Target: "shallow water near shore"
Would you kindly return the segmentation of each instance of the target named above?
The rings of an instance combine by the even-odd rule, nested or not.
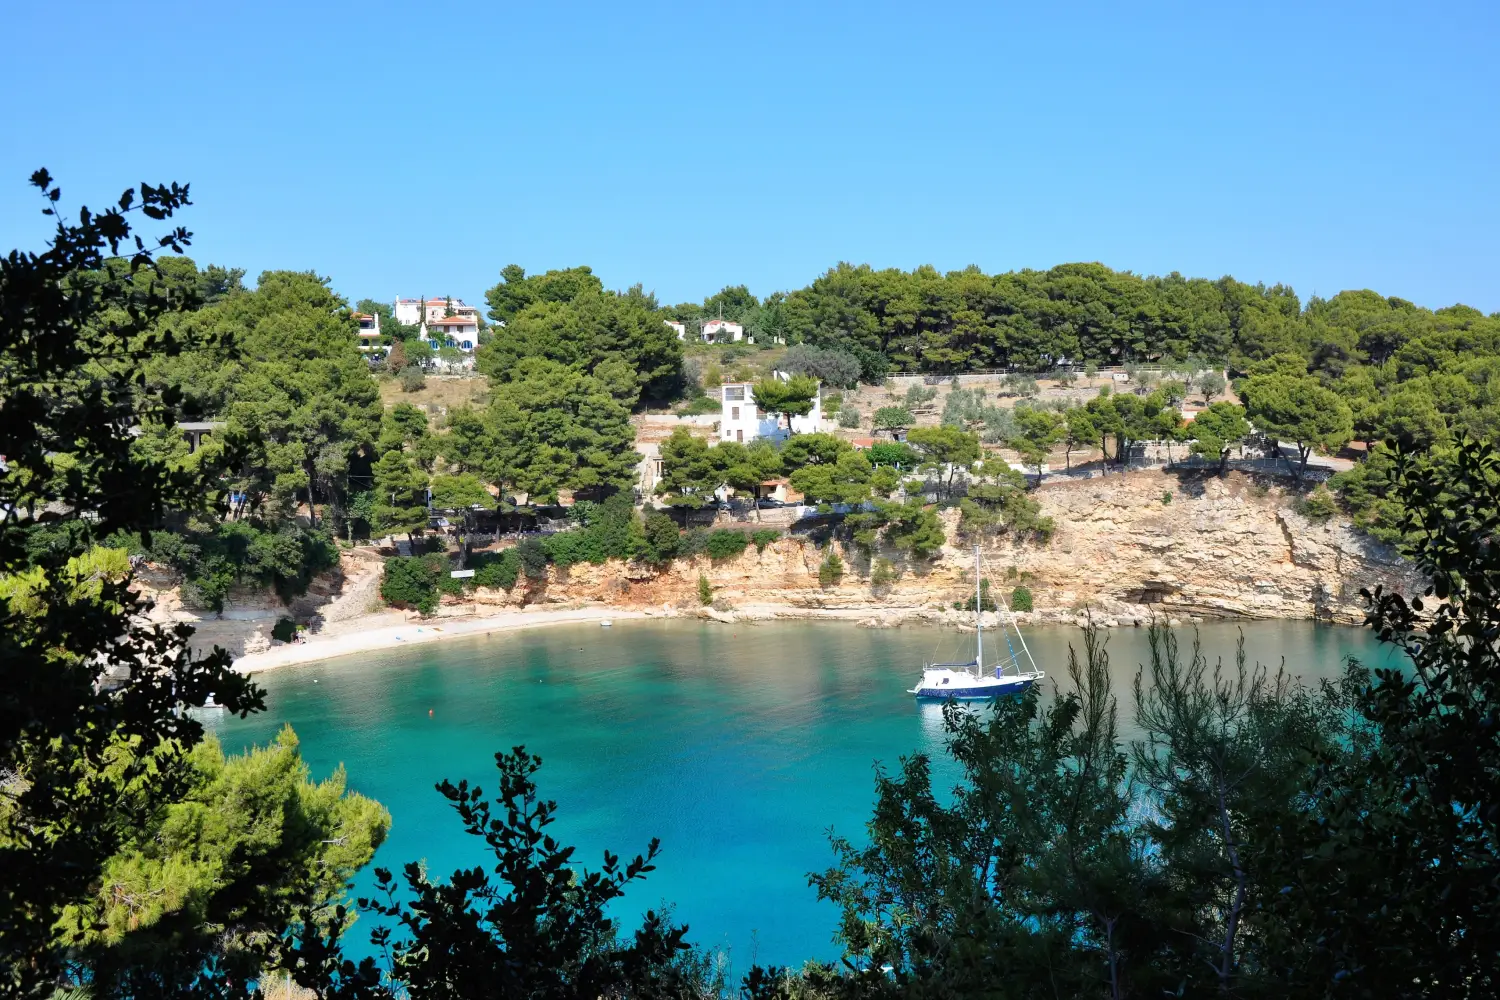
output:
[[[635,915],[668,901],[696,945],[727,952],[737,974],[754,962],[784,964],[837,957],[834,906],[817,901],[805,875],[829,865],[828,829],[860,841],[873,799],[873,767],[918,751],[935,755],[940,786],[951,786],[957,770],[943,765],[940,709],[906,695],[925,659],[963,659],[967,636],[930,628],[871,630],[833,623],[733,625],[676,620],[569,626],[500,634],[284,668],[256,678],[266,690],[268,711],[247,719],[220,719],[209,724],[231,753],[268,742],[285,723],[294,726],[315,779],[344,763],[350,787],[384,802],[394,816],[393,830],[374,863],[398,870],[406,861],[425,860],[434,877],[487,861],[482,841],[464,835],[456,816],[432,786],[445,777],[495,789],[494,753],[522,744],[543,759],[539,789],[560,806],[554,832],[579,848],[576,861],[597,868],[604,848],[632,857],[656,835],[663,844],[657,870],[631,889],[616,911],[629,928]],[[1335,675],[1350,654],[1373,666],[1401,662],[1366,630],[1293,622],[1200,625],[1204,653],[1231,665],[1241,631],[1249,660],[1285,668],[1309,683]],[[1147,652],[1144,628],[1108,631],[1112,683],[1121,703],[1122,736],[1131,737],[1131,683]],[[1078,629],[1055,627],[1027,631],[1031,651],[1051,682],[1065,685],[1068,644],[1081,648]],[[349,938],[351,954],[366,954],[370,918],[362,917]],[[369,867],[356,880],[355,894],[369,890],[374,878]],[[1191,645],[1191,629],[1179,629],[1182,646]]]

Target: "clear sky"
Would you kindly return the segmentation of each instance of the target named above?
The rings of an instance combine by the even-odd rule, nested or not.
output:
[[[1366,287],[1435,307],[1458,302],[1500,311],[1500,3],[900,3],[580,3],[448,2],[24,3],[0,2],[5,138],[0,144],[0,248],[39,247],[47,232],[25,178],[43,164],[60,179],[66,203],[106,202],[137,181],[190,181],[196,205],[186,216],[200,264],[317,270],[349,298],[454,294],[476,304],[507,262],[535,271],[587,262],[611,288],[641,282],[667,302],[699,299],[726,284],[747,283],[756,294],[801,286],[838,261],[1000,270],[1094,259],[1120,269],[1290,283],[1305,296]]]

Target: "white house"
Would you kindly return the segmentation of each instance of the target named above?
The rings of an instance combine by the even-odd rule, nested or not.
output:
[[[358,324],[358,346],[360,351],[367,351],[372,350],[379,346],[381,334],[378,314],[367,314],[357,313],[354,317]]]
[[[472,353],[477,345],[478,335],[477,321],[473,316],[456,315],[443,317],[428,321],[429,342],[433,347],[448,346],[454,347],[466,353]]]
[[[422,301],[418,299],[410,299],[396,298],[393,311],[396,322],[408,326],[419,325],[422,320]]]
[[[703,322],[701,329],[701,337],[703,341],[709,343],[732,342],[740,342],[744,337],[744,328],[742,324],[722,319],[711,319]]]
[[[394,316],[396,321],[404,325],[419,325],[430,324],[445,317],[450,307],[455,315],[466,317],[474,320],[477,325],[478,313],[477,308],[466,304],[461,299],[435,298],[425,300],[398,298],[394,304]]]
[[[685,340],[686,336],[686,323],[669,320],[664,320],[664,323],[675,331],[679,340]]]
[[[759,412],[753,397],[753,382],[726,383],[721,388],[720,440],[746,443],[760,436],[780,440],[790,435],[779,414],[764,414]],[[790,417],[792,430],[798,433],[812,433],[818,430],[822,420],[821,385],[808,415]],[[783,372],[773,372],[773,377],[783,381],[789,380],[790,376]]]

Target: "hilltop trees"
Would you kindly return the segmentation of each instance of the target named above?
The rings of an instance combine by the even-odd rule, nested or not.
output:
[[[855,356],[840,350],[820,348],[808,345],[797,345],[788,349],[782,356],[778,363],[779,370],[795,375],[807,375],[826,385],[842,389],[853,388],[858,382],[861,370],[860,362]]]
[[[304,272],[269,271],[261,274],[255,291],[233,295],[187,318],[186,324],[203,331],[220,331],[232,339],[233,352],[212,347],[155,363],[150,370],[153,382],[185,394],[197,413],[223,417],[230,432],[255,442],[237,484],[249,497],[251,510],[268,504],[276,516],[287,516],[297,495],[305,496],[312,525],[319,524],[319,502],[330,504],[341,514],[347,498],[346,476],[353,453],[375,440],[380,414],[377,390],[355,345],[354,324],[346,304],[328,289],[326,280]]]
[[[1218,402],[1196,415],[1191,426],[1193,441],[1191,452],[1207,458],[1216,459],[1219,463],[1219,473],[1223,475],[1231,448],[1249,434],[1250,428],[1243,407],[1225,402]]]
[[[908,433],[906,443],[920,455],[926,468],[930,468],[943,476],[943,489],[945,495],[951,496],[959,470],[967,468],[979,460],[982,454],[978,434],[964,431],[956,427],[944,425],[936,427],[914,428]]]
[[[633,447],[634,433],[627,409],[597,380],[561,363],[536,357],[520,360],[507,380],[498,384],[484,419],[495,447],[494,481],[509,484],[533,501],[556,501],[559,489],[607,494],[632,486],[638,457]]]
[[[478,355],[478,368],[498,384],[510,380],[522,358],[547,359],[600,379],[630,408],[643,399],[665,399],[678,388],[681,378],[682,346],[655,300],[638,286],[621,293],[603,291],[587,268],[500,284],[489,292],[492,318],[504,321]]]
[[[1041,482],[1043,465],[1053,446],[1063,439],[1067,434],[1065,417],[1055,411],[1024,407],[1016,410],[1017,433],[1010,442],[1021,454],[1024,461],[1036,469],[1038,486]]]
[[[588,266],[548,271],[540,275],[527,276],[523,267],[511,263],[500,270],[501,281],[486,292],[486,300],[489,306],[488,317],[493,322],[506,324],[527,307],[537,303],[569,303],[589,292],[600,293],[604,291],[602,283]]]
[[[1353,433],[1353,418],[1349,407],[1333,392],[1320,386],[1314,378],[1284,375],[1253,376],[1246,384],[1242,393],[1249,418],[1256,428],[1274,441],[1289,440],[1294,441],[1299,451],[1298,477],[1304,474],[1308,458],[1314,447],[1329,451],[1336,450],[1348,441]]]

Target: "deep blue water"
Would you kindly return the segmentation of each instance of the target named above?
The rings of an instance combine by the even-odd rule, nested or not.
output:
[[[867,630],[840,624],[789,623],[742,627],[693,622],[627,621],[612,627],[564,626],[475,638],[278,670],[257,678],[267,692],[268,712],[213,724],[229,752],[266,741],[289,722],[316,778],[344,763],[351,787],[386,804],[394,826],[375,863],[398,870],[405,861],[424,859],[434,876],[485,861],[482,842],[466,836],[433,784],[467,777],[494,791],[493,754],[521,743],[541,757],[540,791],[560,805],[556,833],[579,846],[578,861],[595,868],[605,847],[632,858],[656,835],[664,847],[657,869],[621,903],[622,917],[669,902],[697,945],[726,951],[739,972],[751,962],[797,964],[810,957],[835,958],[833,906],[816,901],[805,874],[829,865],[828,829],[859,839],[873,799],[873,768],[915,751],[942,755],[940,711],[903,693],[938,646],[946,659],[961,652],[962,636],[931,629]],[[1243,626],[1249,657],[1311,679],[1332,675],[1350,653],[1377,664],[1387,655],[1366,631],[1301,623],[1256,623]],[[1111,633],[1112,675],[1128,737],[1131,680],[1145,650],[1145,630],[1125,629]],[[1036,660],[1053,678],[1064,680],[1067,644],[1078,640],[1076,629],[1054,628],[1027,632]],[[1237,626],[1212,624],[1201,627],[1205,651],[1232,661]],[[370,925],[364,918],[350,940],[364,942]],[[356,883],[356,893],[373,883],[367,868]],[[938,766],[938,774],[951,784],[953,769]]]

